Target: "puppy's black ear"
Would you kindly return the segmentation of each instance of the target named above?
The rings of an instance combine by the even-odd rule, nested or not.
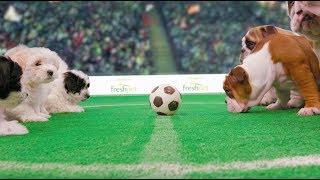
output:
[[[10,80],[9,84],[11,92],[12,91],[21,91],[21,82],[20,82],[23,71],[22,73],[22,69],[18,63],[13,61],[9,58],[10,64]]]
[[[3,56],[0,56],[0,98],[3,99],[7,98],[9,94],[9,85],[10,77],[11,71],[10,73],[11,66],[10,61],[13,62],[7,58]]]
[[[67,93],[71,93],[75,94],[76,93],[80,93],[80,92],[86,85],[85,80],[81,78],[73,73],[69,71],[69,72],[64,73],[64,86]]]
[[[260,28],[261,32],[262,32],[262,36],[265,37],[269,36],[269,35],[277,33],[277,29],[273,26],[271,25],[267,25],[265,26]]]

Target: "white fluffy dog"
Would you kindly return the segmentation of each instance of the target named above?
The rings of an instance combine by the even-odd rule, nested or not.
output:
[[[7,51],[5,55],[9,57],[14,61],[15,61],[22,67],[23,73],[21,80],[21,82],[24,87],[29,95],[27,99],[23,101],[20,105],[13,109],[6,111],[9,116],[16,119],[24,122],[33,121],[47,121],[50,116],[45,108],[45,104],[49,94],[51,90],[49,84],[54,81],[57,77],[57,71],[59,68],[60,57],[54,52],[46,48],[42,48],[38,47],[32,48],[22,45],[20,45]]]
[[[21,86],[21,82],[22,70],[20,66],[9,58],[0,55],[0,136],[11,135],[18,135],[27,134],[28,130],[24,126],[20,125],[17,121],[7,121],[5,117],[4,112],[5,108],[13,108],[20,104],[26,97],[26,95],[23,91]]]
[[[62,68],[58,69],[59,78],[55,80],[52,84],[52,90],[49,96],[46,104],[46,108],[49,113],[75,112],[81,112],[85,110],[82,107],[78,105],[80,101],[84,101],[90,97],[89,90],[90,84],[89,77],[81,71],[75,70],[68,70],[67,65],[62,60],[60,63]]]

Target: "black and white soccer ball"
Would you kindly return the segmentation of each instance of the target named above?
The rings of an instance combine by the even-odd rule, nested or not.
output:
[[[177,111],[181,104],[181,95],[180,93],[174,86],[166,84],[165,84],[157,86],[153,89],[149,97],[149,99],[150,105],[155,112],[159,115],[172,115]]]

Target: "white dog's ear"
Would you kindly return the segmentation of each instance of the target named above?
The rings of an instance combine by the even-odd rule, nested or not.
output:
[[[22,70],[20,66],[9,58],[4,56],[0,56],[0,98],[3,99],[7,98],[9,96],[10,92],[14,92],[13,91],[17,92],[21,91],[21,85],[20,81],[22,74]]]
[[[75,94],[76,93],[80,93],[82,89],[86,88],[87,85],[84,79],[78,76],[70,71],[64,73],[64,86],[67,93],[71,93]]]

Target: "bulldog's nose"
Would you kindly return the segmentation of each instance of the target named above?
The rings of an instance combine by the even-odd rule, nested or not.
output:
[[[49,70],[48,69],[47,73],[49,76],[53,76],[53,71]]]

